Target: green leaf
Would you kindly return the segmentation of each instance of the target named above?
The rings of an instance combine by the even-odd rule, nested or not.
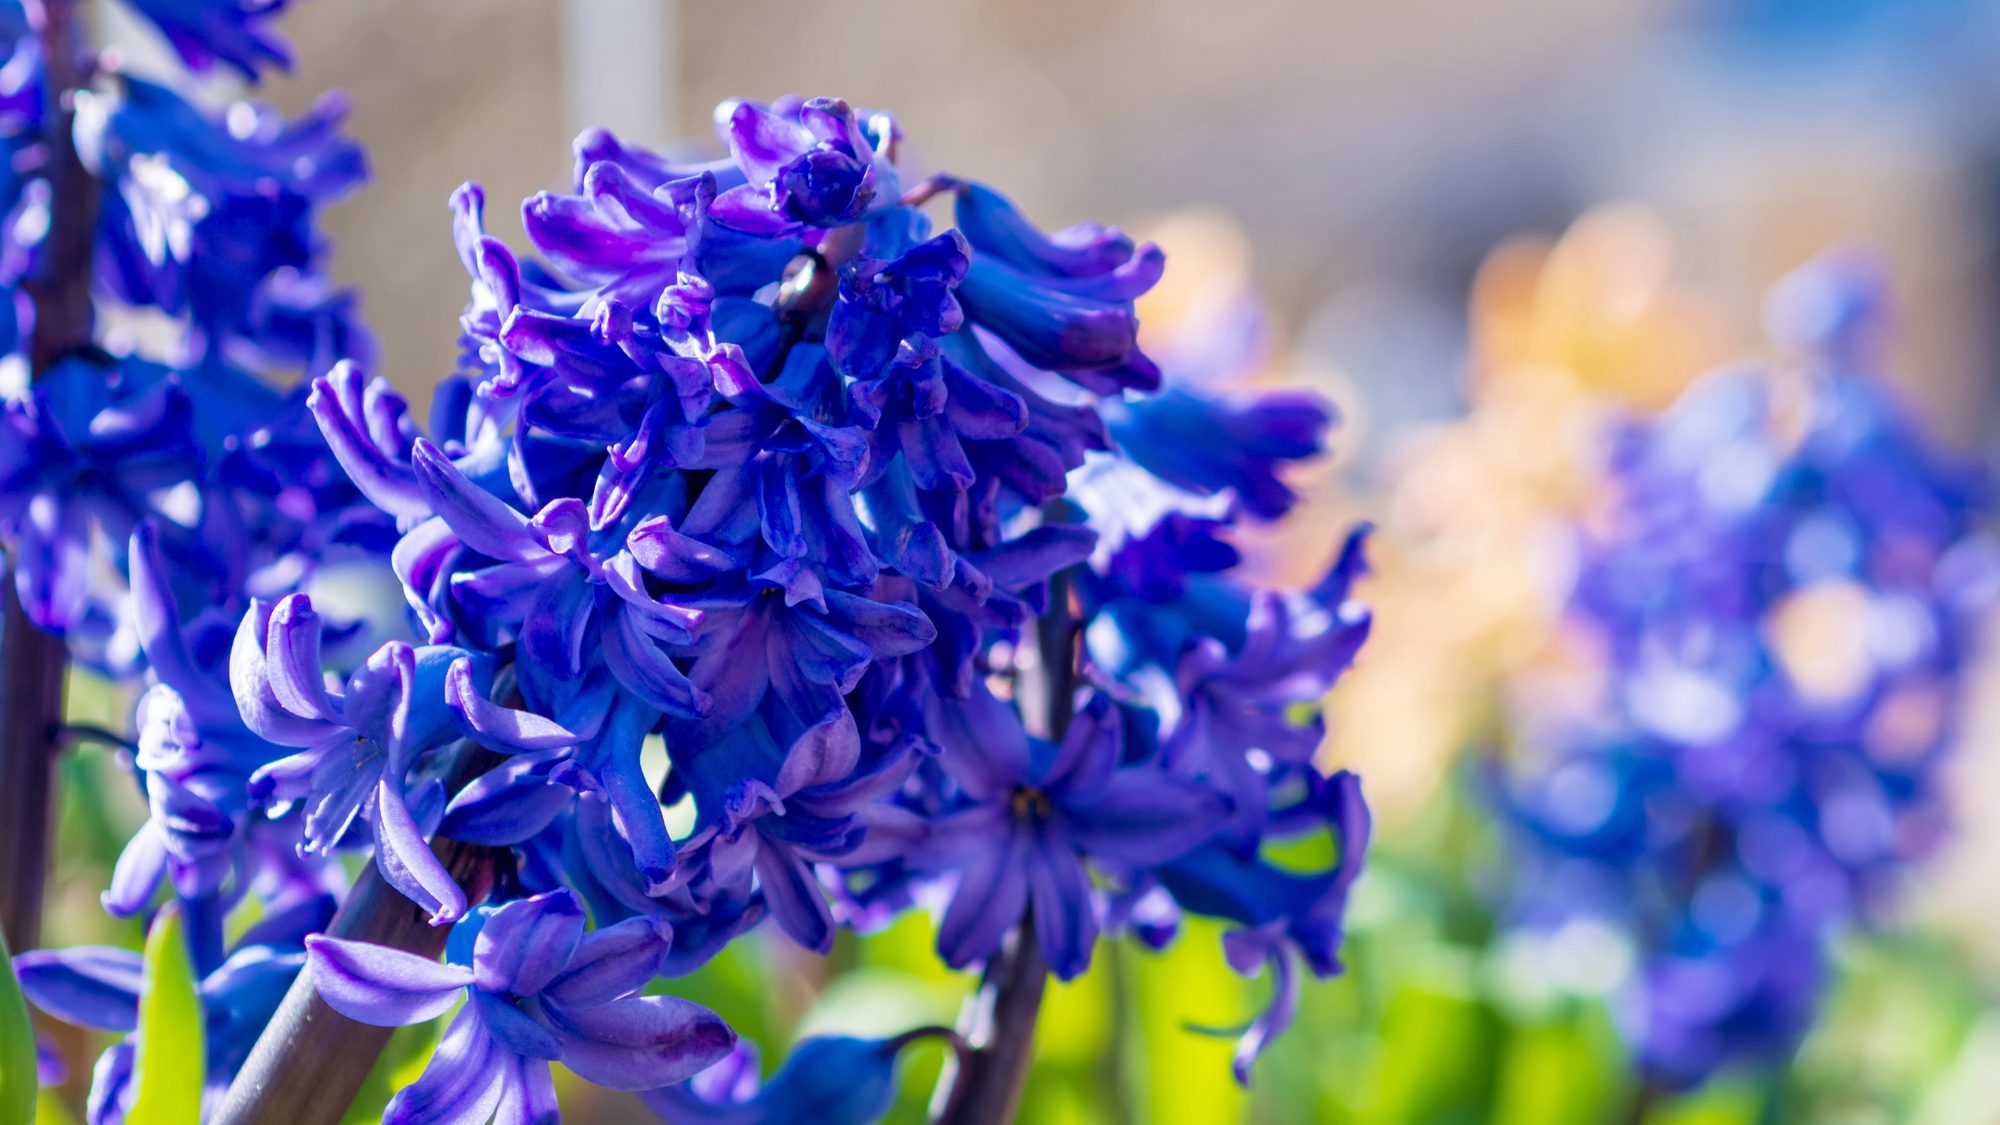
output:
[[[34,1109],[37,1093],[37,1061],[35,1039],[26,1004],[14,973],[4,936],[0,936],[0,1120],[25,1122],[34,1120]]]
[[[63,1102],[59,1090],[55,1088],[46,1088],[41,1091],[37,1104],[38,1115],[30,1119],[37,1125],[82,1125],[75,1113]]]
[[[1582,1125],[1608,1119],[1618,1088],[1614,1045],[1592,1034],[1593,1029],[1580,1017],[1514,1025],[1502,1043],[1492,1120],[1498,1125]]]
[[[1374,1102],[1364,1120],[1385,1125],[1404,1122],[1477,1121],[1487,1120],[1503,1028],[1495,1010],[1472,989],[1449,973],[1427,973],[1410,977],[1389,996],[1382,1018],[1381,1067],[1375,1077]]]
[[[445,1016],[427,1022],[398,1028],[392,1035],[343,1119],[344,1125],[374,1125],[381,1120],[387,1105],[396,1092],[414,1083],[428,1064],[439,1040]]]
[[[1198,1034],[1188,1027],[1231,1025],[1254,1015],[1261,1000],[1223,961],[1219,941],[1221,926],[1209,919],[1190,917],[1180,940],[1160,953],[1123,957],[1121,966],[1128,974],[1127,1015],[1130,1037],[1125,1062],[1134,1087],[1129,1099],[1134,1106],[1126,1121],[1224,1122],[1246,1120],[1248,1095],[1231,1077],[1232,1038]],[[1127,1098],[1125,1090],[1103,1090],[1114,1108]]]
[[[140,1005],[135,1066],[136,1097],[126,1125],[181,1125],[199,1120],[205,1077],[204,1019],[178,905],[169,903],[156,918],[146,940],[144,955],[145,985]]]

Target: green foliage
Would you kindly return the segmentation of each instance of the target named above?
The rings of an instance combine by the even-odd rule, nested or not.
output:
[[[36,1105],[37,1114],[29,1120],[38,1125],[79,1125],[80,1117],[71,1111],[60,1099],[56,1090],[46,1089],[41,1092]]]
[[[4,935],[0,935],[0,1120],[19,1122],[33,1121],[37,1095],[37,1063],[35,1039],[26,1003],[15,976]]]
[[[127,1125],[182,1125],[199,1120],[205,1076],[204,1018],[178,906],[170,904],[158,914],[146,939],[144,962],[146,980],[139,1011],[134,1104],[126,1119]]]

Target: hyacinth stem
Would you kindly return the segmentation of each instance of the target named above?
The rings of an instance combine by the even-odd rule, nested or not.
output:
[[[60,641],[36,630],[26,617],[11,582],[4,583],[4,625],[0,625],[0,922],[10,947],[32,949],[39,943],[41,914],[54,820],[54,800],[57,752],[52,733],[63,707],[64,652]]]
[[[1031,911],[1014,929],[999,952],[986,966],[980,987],[968,1004],[959,1029],[971,1048],[945,1069],[932,1108],[936,1125],[997,1125],[1015,1120],[1032,1056],[1033,1041],[1049,970],[1040,953]],[[1023,714],[1036,734],[1059,740],[1073,718],[1078,664],[1079,614],[1072,603],[1071,574],[1062,571],[1051,578],[1048,609],[1037,622],[1033,636],[1034,662],[1019,687]],[[1044,515],[1053,522],[1062,522],[1070,513],[1053,507]]]
[[[0,613],[0,926],[14,949],[30,949],[38,943],[53,820],[58,725],[62,719],[67,652],[61,639],[36,630],[26,615],[12,581],[6,581]],[[40,377],[71,352],[89,345],[91,329],[90,291],[98,185],[81,164],[72,140],[73,94],[87,79],[79,55],[75,0],[43,0],[29,5],[45,55],[45,142],[51,188],[49,227],[40,274],[28,287],[35,311],[28,353],[33,376]]]
[[[308,973],[299,974],[234,1081],[214,1123],[224,1125],[338,1125],[345,1116],[395,1029],[362,1024],[336,1012],[320,997]],[[451,927],[431,927],[427,914],[385,881],[372,863],[363,872],[325,933],[330,936],[385,945],[434,958],[443,951]],[[440,837],[433,849],[472,899],[483,892],[493,872],[491,850]]]
[[[335,1011],[320,997],[308,973],[299,974],[238,1073],[212,1125],[337,1125],[343,1120],[394,1030],[359,1023]],[[443,950],[451,927],[430,925],[427,913],[389,884],[373,862],[366,866],[325,932],[328,936],[392,947],[435,959]],[[439,836],[432,841],[433,850],[473,904],[484,898],[494,877],[494,850]],[[454,792],[501,761],[499,756],[470,742],[456,743],[445,781],[447,792]]]
[[[42,249],[42,269],[28,287],[36,310],[30,344],[30,362],[35,375],[41,375],[68,354],[90,344],[92,323],[91,287],[100,185],[83,165],[74,144],[73,127],[75,93],[85,87],[89,77],[80,55],[77,0],[40,0],[27,5],[31,16],[39,12],[39,35],[44,55],[46,97],[45,136],[51,193],[48,235]]]
[[[939,1125],[999,1125],[1015,1120],[1032,1054],[1034,1035],[1048,974],[1030,918],[1025,920],[1008,937],[999,954],[988,963],[981,984],[961,1020],[960,1032],[971,1047],[948,1063],[940,1078],[939,1095],[933,1105],[933,1120]]]
[[[956,1029],[939,1025],[927,1025],[907,1031],[885,1042],[885,1048],[892,1052],[899,1052],[909,1044],[927,1039],[941,1039],[950,1049],[954,1058],[962,1058],[972,1049]]]

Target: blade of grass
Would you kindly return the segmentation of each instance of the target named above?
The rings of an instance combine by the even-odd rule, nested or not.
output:
[[[11,965],[11,958],[4,935],[0,933],[0,1121],[33,1121],[37,1092],[37,1058],[35,1038],[26,1003]]]
[[[169,904],[156,918],[147,938],[144,955],[145,981],[138,1021],[134,1106],[126,1118],[127,1125],[181,1125],[200,1120],[205,1074],[204,1020],[181,915],[177,905]]]

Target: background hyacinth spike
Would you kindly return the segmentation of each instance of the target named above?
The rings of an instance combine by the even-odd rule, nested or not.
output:
[[[1962,674],[1995,591],[1995,545],[1977,529],[1992,501],[1986,476],[1942,452],[1907,419],[1878,378],[1883,297],[1879,270],[1849,252],[1812,263],[1777,288],[1771,328],[1800,364],[1796,371],[1728,370],[1697,383],[1656,420],[1629,425],[1614,454],[1610,507],[1577,532],[1579,562],[1568,617],[1606,665],[1594,699],[1550,702],[1522,719],[1534,763],[1508,771],[1503,800],[1525,868],[1510,908],[1516,924],[1533,932],[1599,919],[1626,936],[1636,960],[1616,1007],[1646,1090],[1684,1091],[1731,1067],[1771,1067],[1795,1053],[1827,991],[1829,950],[1835,937],[1882,917],[1908,869],[1941,835],[1940,767],[1963,711]]]

